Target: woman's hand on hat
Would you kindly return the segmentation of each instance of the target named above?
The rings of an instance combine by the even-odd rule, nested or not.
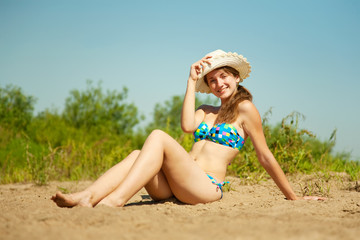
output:
[[[190,77],[193,81],[197,81],[199,79],[199,75],[203,70],[205,66],[205,64],[207,64],[211,65],[210,61],[208,60],[212,57],[211,56],[207,56],[205,57],[191,65],[190,73]]]

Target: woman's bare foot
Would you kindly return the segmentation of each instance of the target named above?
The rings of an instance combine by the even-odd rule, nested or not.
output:
[[[83,191],[78,193],[70,194],[64,194],[60,192],[58,192],[53,196],[50,198],[60,207],[69,207],[69,208],[77,206],[93,207],[93,206],[90,201],[91,197],[91,193],[89,192]]]

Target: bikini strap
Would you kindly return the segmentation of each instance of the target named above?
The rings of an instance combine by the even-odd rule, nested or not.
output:
[[[217,180],[210,175],[208,173],[207,175],[211,180],[213,184],[217,185],[217,189],[218,188],[222,190],[222,188],[225,184],[229,184],[230,183],[229,181],[217,182]]]

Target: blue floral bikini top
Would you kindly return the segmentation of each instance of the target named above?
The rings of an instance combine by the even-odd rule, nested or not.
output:
[[[208,126],[205,122],[202,122],[194,133],[194,137],[195,137],[194,141],[197,142],[206,139],[219,144],[226,146],[232,147],[232,148],[240,150],[244,144],[245,140],[239,135],[237,130],[233,125],[225,123],[217,124],[215,124],[210,130]]]

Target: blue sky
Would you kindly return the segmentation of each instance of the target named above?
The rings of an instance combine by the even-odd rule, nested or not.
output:
[[[360,158],[359,94],[360,84],[358,70],[360,66],[360,1],[274,1],[117,1],[104,0],[100,1],[66,1],[0,0],[0,85],[14,84],[21,87],[25,93],[37,97],[36,112],[51,108],[62,109],[71,89],[86,89],[86,80],[101,81],[103,88],[121,90],[124,85],[129,89],[129,101],[134,103],[150,121],[152,111],[156,103],[161,103],[175,95],[184,95],[190,65],[209,52],[218,49],[240,53],[248,59],[252,66],[251,76],[243,84],[254,94],[254,102],[262,115],[272,107],[273,111],[271,122],[276,123],[294,110],[307,116],[301,126],[311,131],[324,140],[329,138],[333,130],[337,128],[337,150],[351,151],[355,160]]]

